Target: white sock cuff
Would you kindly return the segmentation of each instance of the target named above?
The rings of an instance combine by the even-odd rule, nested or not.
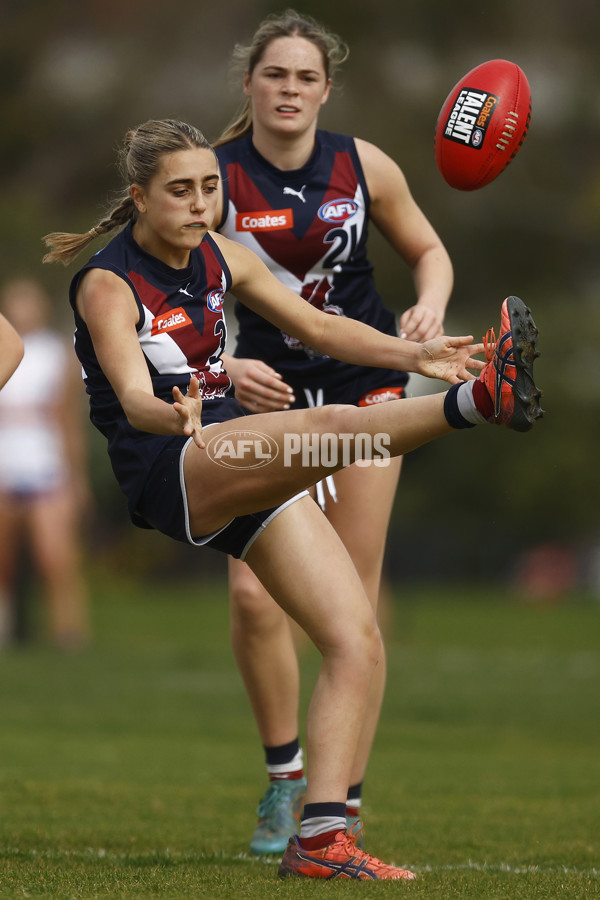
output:
[[[342,831],[346,829],[346,821],[345,817],[324,816],[312,817],[301,821],[300,837],[309,838],[331,831]]]
[[[472,424],[483,424],[487,421],[483,415],[478,411],[475,405],[473,395],[473,387],[474,381],[467,381],[460,385],[456,398],[458,409],[465,420]]]

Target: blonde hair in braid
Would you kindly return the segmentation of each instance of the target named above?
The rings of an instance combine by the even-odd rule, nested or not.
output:
[[[119,204],[98,223],[84,233],[76,233],[54,232],[43,236],[43,242],[51,250],[43,256],[43,263],[60,262],[66,266],[89,244],[98,237],[109,233],[116,228],[126,225],[135,216],[135,208],[132,197],[128,194],[123,196]]]
[[[157,172],[162,157],[167,154],[196,147],[202,149],[213,149],[201,132],[196,128],[186,123],[168,119],[164,120],[151,120],[126,133],[119,156],[119,166],[127,187],[123,192],[117,205],[98,223],[83,234],[54,232],[42,237],[43,242],[51,249],[43,258],[43,262],[60,262],[67,265],[93,240],[135,220],[137,212],[129,189],[135,184],[146,187]]]

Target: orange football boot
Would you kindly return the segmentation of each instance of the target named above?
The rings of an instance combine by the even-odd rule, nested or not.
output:
[[[539,353],[536,348],[538,332],[529,309],[519,297],[510,296],[502,303],[500,333],[497,342],[493,327],[489,329],[484,339],[485,352],[488,362],[479,375],[478,380],[486,386],[494,407],[493,415],[488,418],[489,422],[503,425],[520,432],[529,431],[535,420],[543,415],[539,402],[541,394],[533,379],[533,364]]]
[[[337,879],[380,880],[412,880],[416,878],[413,872],[387,864],[357,848],[355,840],[362,827],[360,820],[348,831],[340,831],[333,842],[318,850],[307,851],[302,848],[296,835],[291,837],[280,864],[278,875],[283,878],[291,876],[299,876],[332,880]]]

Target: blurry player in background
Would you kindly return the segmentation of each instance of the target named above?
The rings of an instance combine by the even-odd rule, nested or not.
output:
[[[453,271],[446,249],[411,195],[402,171],[382,150],[364,140],[317,129],[318,114],[328,98],[336,70],[349,54],[344,42],[312,19],[292,12],[268,17],[258,28],[249,47],[236,46],[234,57],[243,72],[244,108],[215,144],[223,175],[223,206],[217,230],[254,250],[277,277],[308,302],[331,315],[358,319],[388,334],[396,334],[397,323],[377,292],[366,250],[369,220],[382,232],[402,262],[412,271],[416,301],[402,296],[394,297],[394,304],[406,308],[399,318],[400,335],[421,342],[442,335],[445,310],[453,285]],[[306,782],[298,736],[299,673],[293,638],[287,618],[243,561],[229,560],[232,644],[264,746],[270,784],[259,804],[257,827],[249,845],[256,854],[282,852],[299,815]],[[285,334],[240,304],[236,304],[239,332],[234,357],[225,356],[226,366],[234,381],[237,399],[252,413],[333,403],[371,406],[403,397],[409,376],[403,372],[355,366],[333,360]],[[374,610],[379,601],[386,537],[401,465],[399,457],[387,468],[354,464],[316,487],[320,504],[348,550]],[[349,827],[358,817],[362,799],[362,785],[383,699],[387,671],[383,648],[372,684],[348,795],[347,820]]]
[[[42,285],[30,279],[15,279],[5,283],[0,292],[0,307],[7,319],[22,337],[25,350],[23,361],[0,395],[0,642],[8,643],[17,637],[17,602],[26,603],[15,591],[21,542],[26,541],[28,554],[43,585],[49,637],[58,649],[75,650],[87,645],[90,638],[87,589],[81,565],[80,514],[90,498],[86,468],[85,433],[79,368],[65,339],[49,326],[51,308],[49,299]]]

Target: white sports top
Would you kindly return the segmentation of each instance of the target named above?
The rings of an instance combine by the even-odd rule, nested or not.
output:
[[[0,489],[10,492],[29,494],[49,491],[63,485],[67,478],[67,464],[62,434],[55,417],[55,403],[63,391],[67,371],[69,350],[62,338],[51,330],[43,330],[22,336],[25,349],[23,360],[9,381],[0,392]]]

